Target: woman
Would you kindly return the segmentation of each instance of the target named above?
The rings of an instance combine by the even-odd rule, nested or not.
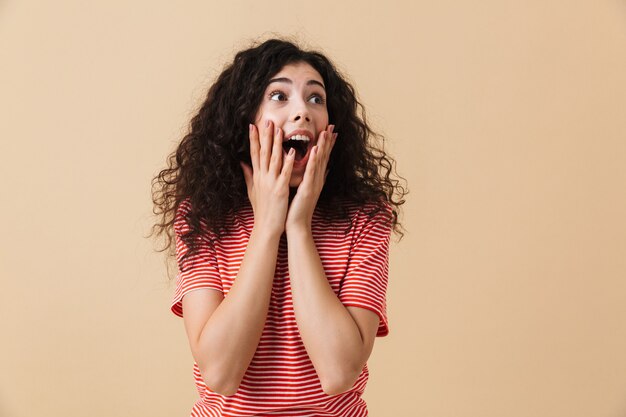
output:
[[[161,232],[167,231],[169,250],[174,240],[179,272],[171,310],[183,318],[194,362],[194,373],[200,399],[194,406],[191,416],[367,416],[367,406],[361,397],[368,379],[367,361],[376,337],[388,335],[385,297],[387,285],[389,239],[392,228],[399,229],[398,210],[407,191],[392,177],[393,160],[368,142],[377,136],[369,128],[352,86],[344,80],[328,59],[318,52],[303,51],[291,42],[273,39],[239,52],[214,83],[199,111],[191,121],[190,130],[170,159],[170,167],[155,177],[153,196],[157,214],[162,214]]]

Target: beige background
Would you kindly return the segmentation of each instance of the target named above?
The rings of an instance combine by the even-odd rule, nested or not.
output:
[[[306,45],[325,51],[354,82],[375,128],[384,133],[411,190],[403,218],[409,234],[392,248],[388,297],[391,335],[378,339],[370,360],[371,378],[365,395],[372,416],[485,417],[625,417],[626,413],[626,7],[625,1],[490,1],[452,2],[290,1],[173,2],[143,1],[1,1],[0,6],[0,134],[3,178],[0,313],[0,417],[63,416],[187,416],[196,398],[183,322],[168,311],[172,288],[168,285],[163,255],[154,251],[158,243],[144,238],[152,224],[150,182],[185,131],[188,120],[216,74],[250,39],[275,33],[297,36]]]

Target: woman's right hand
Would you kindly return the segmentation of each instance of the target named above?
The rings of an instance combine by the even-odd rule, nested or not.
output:
[[[291,148],[283,164],[283,150],[282,145],[283,133],[280,128],[274,129],[274,123],[268,120],[260,138],[259,132],[254,124],[250,124],[249,136],[252,167],[240,161],[244,175],[249,199],[253,208],[254,216],[254,227],[267,233],[281,235],[284,230],[289,201],[289,182],[295,157],[295,150]]]

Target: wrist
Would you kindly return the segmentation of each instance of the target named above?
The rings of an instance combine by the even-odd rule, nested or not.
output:
[[[254,238],[256,240],[261,240],[266,244],[270,244],[275,241],[279,241],[282,234],[284,231],[276,228],[264,227],[260,225],[255,224],[252,229],[250,239]]]
[[[306,222],[302,221],[303,222],[296,222],[286,225],[285,231],[288,237],[296,237],[294,238],[302,237],[306,237],[312,234],[312,228],[310,222]]]

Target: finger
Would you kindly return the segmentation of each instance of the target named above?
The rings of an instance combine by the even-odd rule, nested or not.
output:
[[[319,141],[318,144],[314,146],[311,150],[311,154],[307,163],[302,183],[308,183],[312,182],[315,176],[319,158]]]
[[[321,159],[325,163],[323,164],[327,164],[330,158],[330,154],[332,151],[334,146],[337,139],[337,133],[327,133],[325,138],[324,139],[324,154]]]
[[[287,154],[282,170],[281,175],[282,176],[284,181],[288,183],[291,177],[291,175],[295,158],[295,149],[291,148]]]
[[[318,147],[317,152],[318,156],[315,160],[319,160],[320,157],[324,158],[326,148],[328,141],[328,132],[327,130],[320,133],[320,137],[318,141],[316,146]]]
[[[338,134],[339,133],[333,133],[329,142],[329,146],[327,154],[327,158],[329,158],[333,148],[334,148]]]
[[[316,174],[324,172],[323,183],[325,183],[329,170],[327,167],[330,156],[331,151],[334,145],[337,134],[335,133],[331,133],[334,127],[332,124],[323,134],[323,139],[317,144],[322,148],[317,151],[316,159],[318,167],[315,172]]]
[[[333,132],[335,127],[334,125],[329,125],[327,130],[326,139],[327,147],[326,145],[325,154],[329,155],[332,148],[334,144],[334,138],[335,140],[337,134]]]
[[[283,152],[282,147],[283,135],[283,131],[279,128],[275,128],[274,140],[270,162],[269,170],[274,173],[278,175],[281,169]]]
[[[259,168],[259,149],[260,147],[258,131],[254,124],[249,124],[250,153],[253,170],[258,172]]]
[[[268,170],[271,153],[273,136],[273,132],[274,128],[272,120],[267,120],[265,125],[265,129],[261,138],[260,149],[260,169],[265,172]]]

